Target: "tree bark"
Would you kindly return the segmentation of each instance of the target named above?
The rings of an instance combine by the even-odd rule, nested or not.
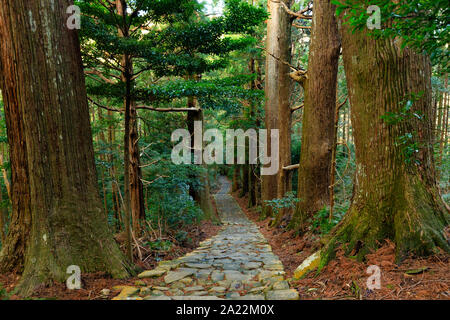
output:
[[[268,53],[266,57],[265,90],[266,97],[265,108],[265,125],[268,132],[267,137],[267,153],[271,154],[270,130],[275,129],[280,129],[279,138],[280,156],[279,163],[281,167],[290,161],[290,118],[291,114],[289,101],[291,80],[289,76],[290,68],[285,62],[289,62],[291,58],[291,17],[280,3],[268,0],[268,10],[270,14],[270,18],[267,23],[266,49]],[[276,198],[284,191],[285,183],[280,177],[281,169],[278,174],[269,176],[268,175],[262,176],[262,217],[266,217],[272,214],[270,207],[265,204],[263,200],[271,200]],[[289,0],[282,0],[289,8],[291,1]],[[280,185],[283,190],[278,192]]]
[[[126,85],[126,92],[124,100],[125,109],[124,130],[124,205],[125,219],[126,245],[126,252],[128,259],[133,260],[132,243],[132,229],[133,218],[131,210],[131,186],[130,188],[131,179],[130,175],[131,171],[131,141],[130,130],[131,132],[132,104],[131,94],[132,88],[132,63],[131,58],[128,54],[124,54],[121,63],[122,68],[121,81]],[[122,28],[119,28],[119,36],[123,37],[127,37],[129,31],[127,25],[127,5],[125,0],[116,0],[116,7],[118,15],[122,17]]]
[[[240,187],[239,181],[240,171],[240,166],[237,164],[235,164],[233,168],[233,175],[232,188],[232,192],[233,192],[237,191]]]
[[[190,185],[190,193],[193,198],[198,204],[202,210],[206,219],[211,219],[218,222],[218,218],[213,208],[210,191],[209,181],[206,167],[204,167],[205,173],[198,176],[201,185],[200,189]],[[201,109],[197,111],[188,111],[187,117],[188,129],[192,138],[192,150],[194,150],[194,121],[203,121],[203,112]],[[189,97],[188,102],[189,108],[196,108],[196,99],[193,97]]]
[[[322,265],[332,258],[336,245],[347,243],[346,252],[357,256],[361,259],[372,249],[376,248],[380,242],[389,239],[395,242],[398,262],[407,254],[426,255],[436,252],[436,246],[450,252],[450,247],[442,230],[450,223],[450,216],[439,193],[435,173],[432,140],[431,67],[428,57],[418,54],[407,48],[401,50],[401,41],[389,39],[376,40],[368,36],[365,30],[353,33],[341,18],[343,51],[343,56],[348,88],[356,154],[356,175],[352,203],[343,221],[335,228],[327,245],[322,254]],[[411,99],[413,103],[410,110],[410,116],[403,116],[400,121],[390,123],[381,117],[388,113],[400,115],[404,111],[406,101]],[[412,99],[410,95],[423,93],[420,99]],[[418,151],[411,154],[407,153],[407,148],[412,147]],[[406,141],[401,138],[409,135],[412,137]],[[420,115],[420,119],[414,115]]]
[[[6,78],[3,85],[8,121],[8,133],[13,149],[12,156],[14,175],[21,175],[13,179],[13,218],[19,227],[20,238],[24,239],[26,248],[16,246],[13,250],[19,266],[22,259],[24,267],[22,278],[17,288],[20,294],[28,295],[39,285],[65,280],[67,266],[78,265],[83,272],[105,272],[115,277],[123,277],[129,275],[122,256],[110,232],[102,207],[98,189],[88,107],[77,32],[66,28],[67,8],[73,2],[66,0],[52,2],[41,0],[32,1],[18,0],[0,0],[0,51],[2,73]],[[23,195],[15,188],[18,184],[29,187]],[[5,251],[2,251],[2,265],[4,270]],[[6,248],[11,247],[11,243],[7,241]],[[11,127],[13,118],[17,122]],[[15,149],[20,143],[22,148]],[[8,236],[8,241],[15,241]]]
[[[335,6],[331,4],[331,0],[315,0],[309,56],[307,79],[304,83],[305,95],[302,128],[302,138],[299,170],[298,175],[298,195],[299,201],[290,225],[294,229],[298,230],[304,228],[308,219],[321,209],[329,204],[330,194],[330,173],[332,150],[335,133],[334,126],[335,118],[337,78],[340,43],[335,15]]]

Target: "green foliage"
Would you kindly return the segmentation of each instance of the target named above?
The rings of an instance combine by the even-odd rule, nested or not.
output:
[[[334,211],[333,212],[333,216],[331,220],[329,219],[330,211],[328,207],[324,207],[315,214],[313,218],[309,220],[309,222],[313,231],[321,235],[324,235],[329,233],[333,227],[337,225],[342,219],[348,209],[348,205],[346,206],[335,205]]]
[[[131,57],[134,70],[131,94],[134,101],[154,104],[169,103],[174,100],[194,96],[200,97],[243,98],[250,90],[242,88],[242,77],[234,74],[235,79],[220,79],[216,81],[193,79],[194,77],[225,68],[228,64],[228,59],[231,52],[242,50],[256,42],[250,35],[254,30],[267,16],[264,9],[255,7],[240,0],[227,0],[223,16],[212,18],[204,17],[196,0],[127,1],[128,6],[133,11],[123,19],[117,14],[114,7],[104,7],[100,0],[78,1],[83,13],[83,26],[81,30],[83,61],[87,69],[94,69],[101,72],[106,78],[114,80],[107,83],[93,75],[87,83],[88,94],[112,98],[117,104],[122,101],[126,93],[126,87],[120,76],[122,69],[121,58],[125,53]],[[119,36],[118,30],[122,30],[123,37]]]
[[[149,248],[155,251],[170,251],[170,250],[172,246],[172,242],[165,240],[159,240],[158,238],[158,240],[146,243]]]
[[[11,294],[8,293],[5,288],[4,289],[0,283],[0,300],[9,300]]]
[[[277,215],[280,210],[283,209],[295,208],[296,204],[300,201],[300,199],[296,197],[295,193],[291,191],[292,192],[287,192],[284,197],[280,199],[264,200],[265,203],[272,208],[272,212],[274,216]]]
[[[402,0],[398,1],[384,0],[369,0],[365,1],[355,0],[334,0],[331,2],[337,5],[337,14],[339,15],[344,12],[345,17],[348,18],[348,23],[356,29],[360,30],[366,27],[367,21],[371,14],[367,13],[367,9],[369,5],[375,5],[379,7],[381,11],[381,29],[375,29],[370,32],[374,37],[399,37],[403,38],[402,47],[408,46],[414,48],[419,52],[426,52],[436,64],[440,64],[442,73],[448,72],[450,67],[448,50],[447,46],[450,41],[450,7],[447,0]]]

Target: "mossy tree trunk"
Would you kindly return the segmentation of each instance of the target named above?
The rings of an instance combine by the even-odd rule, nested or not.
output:
[[[334,15],[335,11],[335,6],[331,4],[331,0],[315,0],[314,5],[314,11],[312,23],[312,30],[308,66],[307,79],[304,80],[303,85],[305,94],[302,127],[302,138],[299,170],[298,175],[298,195],[299,201],[290,224],[291,229],[299,230],[304,228],[308,219],[325,206],[329,205],[330,193],[330,171],[335,132],[334,128],[335,118],[337,78],[340,43],[338,33],[337,22]]]
[[[450,247],[442,229],[450,223],[450,216],[440,195],[436,180],[432,147],[433,135],[432,129],[431,66],[428,58],[407,48],[401,50],[401,40],[375,40],[367,35],[365,30],[353,33],[341,20],[343,55],[349,95],[356,155],[356,174],[353,198],[350,208],[342,222],[334,229],[322,255],[322,265],[332,258],[335,246],[346,242],[346,251],[361,258],[386,238],[395,241],[398,261],[407,254],[427,255],[435,252],[437,246],[449,252]],[[421,98],[413,99],[411,96],[421,94]]]
[[[115,277],[126,277],[128,273],[122,254],[114,241],[103,212],[98,189],[88,107],[77,31],[66,28],[67,8],[74,2],[66,0],[52,2],[48,1],[0,0],[0,10],[1,70],[9,80],[4,82],[5,105],[10,118],[21,121],[21,127],[7,128],[11,139],[19,139],[23,145],[19,155],[25,156],[24,164],[20,161],[13,166],[15,173],[20,172],[24,183],[29,187],[29,201],[22,212],[15,207],[14,214],[25,217],[32,229],[25,230],[23,220],[19,232],[29,232],[29,236],[23,235],[27,244],[25,250],[16,250],[19,260],[23,259],[24,270],[18,289],[19,294],[28,295],[38,286],[56,281],[65,281],[67,266],[78,265],[84,273],[103,271]],[[15,191],[12,198],[24,197]]]

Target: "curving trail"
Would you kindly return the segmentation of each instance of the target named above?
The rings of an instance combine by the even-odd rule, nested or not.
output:
[[[284,267],[254,223],[249,220],[229,193],[230,189],[230,183],[226,177],[220,177],[221,188],[215,196],[215,200],[219,216],[223,225],[222,230],[215,236],[202,242],[199,248],[183,257],[169,261],[162,261],[156,269],[147,271],[138,276],[142,278],[149,277],[161,277],[160,285],[142,288],[137,292],[128,295],[123,289],[121,293],[116,299],[137,299],[142,298],[148,300],[199,300],[222,299],[251,300],[298,300],[298,292],[290,287],[284,276]],[[129,293],[134,290],[129,289]]]

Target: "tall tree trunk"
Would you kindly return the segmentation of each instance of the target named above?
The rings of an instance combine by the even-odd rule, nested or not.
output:
[[[66,279],[66,268],[71,265],[78,265],[83,272],[105,272],[117,277],[123,277],[128,275],[122,256],[110,233],[99,195],[87,101],[77,32],[66,28],[67,8],[73,2],[65,0],[59,2],[14,0],[0,0],[0,51],[2,73],[5,77],[3,84],[8,121],[8,132],[13,148],[12,157],[14,174],[21,174],[13,179],[13,219],[19,222],[21,235],[26,244],[26,249],[14,250],[18,264],[23,258],[24,270],[18,289],[20,294],[30,294],[36,286]],[[22,195],[14,188],[18,183],[29,187]],[[22,204],[19,212],[16,200]],[[11,119],[18,121],[11,127]],[[21,142],[20,150],[14,149]],[[17,159],[16,153],[22,158]]]
[[[114,154],[115,150],[114,146],[115,140],[115,131],[114,127],[111,123],[108,128],[108,140],[110,148],[110,154],[108,158],[109,163],[111,164],[110,169],[111,185],[113,205],[115,221],[115,230],[118,231],[120,230],[121,220],[121,209],[119,196],[118,191],[118,184],[116,172],[116,168],[114,162]],[[113,116],[112,111],[108,111],[108,117],[110,122]]]
[[[445,237],[443,229],[450,223],[450,215],[439,193],[435,173],[432,140],[431,67],[428,57],[418,54],[407,48],[401,50],[401,41],[388,39],[376,40],[368,36],[365,30],[354,32],[341,20],[342,28],[343,57],[350,101],[356,154],[356,175],[352,203],[344,219],[334,230],[322,257],[322,265],[332,257],[336,246],[342,243],[348,243],[346,250],[361,258],[386,238],[395,241],[398,261],[407,254],[425,255],[436,252],[436,246],[450,252],[450,247]],[[391,123],[382,118],[390,113],[400,115],[405,106],[406,100],[412,100],[411,116],[403,117],[400,122]],[[412,99],[410,95],[424,92],[420,99]],[[412,146],[419,151],[413,154],[406,152]],[[407,135],[411,135],[411,140],[400,140]],[[412,114],[422,115],[420,120]]]
[[[249,165],[247,164],[243,164],[241,165],[242,169],[242,177],[241,175],[242,181],[242,186],[241,191],[239,195],[241,197],[243,197],[248,193],[249,189]],[[247,147],[246,149],[248,149]]]
[[[232,188],[232,192],[233,192],[237,191],[240,187],[239,181],[240,169],[240,165],[236,164],[235,164],[233,168],[233,175]]]
[[[141,224],[145,217],[145,208],[143,188],[141,167],[140,158],[140,152],[138,143],[139,135],[138,137],[137,114],[136,106],[134,102],[132,102],[130,120],[130,153],[130,196],[131,204],[132,222],[133,230],[136,234],[140,234]]]
[[[267,137],[267,152],[271,155],[270,129],[279,129],[280,167],[281,167],[290,161],[290,106],[289,101],[291,80],[289,76],[290,68],[285,64],[291,60],[291,17],[286,11],[280,3],[268,0],[268,10],[270,14],[270,18],[267,23],[266,49],[268,53],[266,57],[265,90],[266,97],[265,106],[265,125],[268,132]],[[262,176],[262,196],[263,204],[262,216],[265,217],[271,215],[270,207],[265,204],[263,200],[272,200],[279,196],[278,188],[285,185],[284,181],[279,179],[281,168],[277,175],[268,175]],[[289,7],[292,0],[281,0]],[[280,114],[282,117],[280,123]]]
[[[107,193],[105,181],[105,170],[102,165],[100,168],[100,174],[102,189],[103,200],[104,212],[106,216],[108,216],[107,195]],[[103,131],[104,130],[100,130],[98,134],[97,143],[101,144],[101,148],[104,148],[103,147],[106,142],[105,135]],[[103,118],[102,109],[97,107],[97,112],[98,120],[103,123]],[[100,155],[100,159],[103,163],[104,162],[106,161],[106,157],[103,151]]]
[[[19,110],[19,106],[23,98],[18,96],[17,87],[22,82],[18,82],[16,75],[22,72],[20,68],[25,66],[13,63],[16,49],[18,45],[11,31],[12,27],[7,24],[6,15],[11,19],[9,12],[6,12],[8,3],[2,0],[0,11],[0,75],[0,83],[3,96],[5,118],[7,130],[11,171],[11,184],[9,181],[6,170],[2,169],[3,178],[11,201],[12,207],[11,217],[7,236],[4,242],[2,242],[2,249],[0,252],[0,272],[23,272],[25,253],[30,239],[31,219],[31,211],[30,204],[31,200],[29,176],[28,177],[27,146],[25,140],[24,126],[22,116]],[[18,19],[17,15],[13,19]]]
[[[131,168],[131,163],[130,156],[132,143],[130,134],[132,122],[132,100],[131,96],[132,86],[132,63],[131,58],[128,54],[124,54],[121,61],[122,69],[121,81],[126,84],[126,94],[124,100],[125,109],[124,138],[124,201],[125,221],[126,243],[126,252],[127,256],[131,261],[133,260],[132,245],[132,233],[131,226],[132,222],[131,201],[131,189],[130,184],[131,180],[130,176]],[[128,25],[126,17],[127,15],[127,6],[125,0],[116,0],[116,7],[118,15],[122,17],[122,28],[119,28],[119,36],[124,37],[128,37]]]
[[[196,177],[200,180],[201,187],[197,188],[193,186],[190,187],[190,193],[193,198],[198,204],[202,210],[206,219],[212,219],[218,221],[216,214],[213,208],[210,192],[210,188],[207,170],[204,165],[205,172]],[[188,111],[187,120],[188,126],[188,130],[192,138],[192,150],[194,150],[194,121],[203,121],[203,113],[202,109],[197,111]],[[196,108],[196,99],[193,97],[188,97],[188,108]]]
[[[330,171],[332,151],[335,133],[334,127],[335,119],[337,78],[340,44],[335,16],[335,6],[331,4],[331,0],[315,0],[314,9],[307,78],[304,84],[305,93],[302,128],[302,138],[299,170],[298,175],[298,195],[300,199],[291,222],[291,227],[298,230],[304,228],[306,220],[329,203],[330,195]]]
[[[6,239],[6,227],[8,216],[8,208],[4,205],[0,210],[0,237],[2,244],[5,243]],[[6,188],[9,201],[11,202],[11,187],[6,168],[4,166],[4,144],[2,144],[0,154],[0,166],[2,167],[1,171],[2,171],[4,183]],[[0,203],[4,202],[3,201],[3,194],[1,188],[0,190]],[[0,85],[0,89],[2,87],[1,83]],[[0,93],[0,98],[1,96],[1,91]]]

